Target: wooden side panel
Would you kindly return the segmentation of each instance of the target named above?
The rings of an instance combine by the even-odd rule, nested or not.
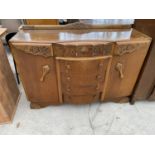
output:
[[[117,43],[114,51],[114,55],[110,71],[110,75],[108,83],[107,90],[105,98],[107,100],[109,100],[117,98],[129,96],[131,95],[142,66],[150,44],[150,41],[146,42],[119,42]]]
[[[155,99],[155,88],[154,88],[152,93],[151,94],[149,98],[150,101],[154,101]]]
[[[17,66],[18,72],[19,70],[19,75],[22,81],[28,100],[31,100],[29,101],[39,104],[40,102],[41,106],[45,106],[49,104],[57,104],[59,103],[58,94],[57,82],[56,75],[55,61],[53,57],[44,57],[39,55],[37,56],[32,54],[26,53],[16,48],[15,49],[15,45],[11,46],[12,50]]]
[[[149,99],[150,94],[151,95],[151,99],[149,100],[153,100],[152,96],[151,94],[154,88],[155,84],[155,68],[154,70],[155,62],[155,19],[136,19],[134,24],[133,27],[142,32],[148,35],[153,39],[148,53],[141,73],[137,84],[132,98],[132,101],[140,100],[144,100]],[[155,101],[155,98],[154,99]]]
[[[15,111],[19,96],[19,90],[16,83],[15,79],[10,66],[5,52],[1,40],[0,42],[0,123],[4,122],[8,122],[12,119],[14,112]]]

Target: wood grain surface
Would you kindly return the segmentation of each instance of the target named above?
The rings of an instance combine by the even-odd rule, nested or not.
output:
[[[19,95],[20,95],[18,87],[13,74],[9,63],[5,52],[4,49],[2,42],[0,40],[0,123],[6,123],[12,121],[16,108],[19,99]]]
[[[53,104],[63,104],[64,102],[75,103],[90,103],[96,101],[103,101],[101,102],[111,101],[124,102],[129,101],[129,99],[132,94],[148,50],[151,41],[150,37],[134,29],[111,29],[106,29],[101,26],[97,26],[81,23],[75,23],[64,26],[23,26],[15,36],[10,41],[11,50],[16,61],[18,70],[28,98],[32,103],[32,108],[38,108]],[[99,68],[103,71],[100,76],[98,76],[99,72]],[[97,81],[101,79],[101,83]]]

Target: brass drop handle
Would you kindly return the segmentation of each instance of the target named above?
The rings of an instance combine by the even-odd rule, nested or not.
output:
[[[123,65],[121,63],[117,63],[116,68],[117,71],[119,71],[120,77],[122,80],[124,78],[123,69]]]
[[[43,82],[45,78],[45,76],[49,73],[50,69],[51,68],[47,65],[43,66],[42,70],[43,68],[42,77],[41,75],[40,81]]]

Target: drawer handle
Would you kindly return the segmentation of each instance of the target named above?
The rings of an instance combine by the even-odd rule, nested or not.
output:
[[[41,75],[40,81],[43,82],[45,78],[45,76],[49,73],[50,69],[51,68],[47,65],[43,66],[42,70],[43,68],[42,77]]]
[[[124,78],[123,69],[123,65],[121,63],[117,63],[116,68],[117,71],[119,71],[120,77],[122,80]]]

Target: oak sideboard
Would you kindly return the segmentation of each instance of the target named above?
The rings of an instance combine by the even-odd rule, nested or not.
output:
[[[59,26],[21,26],[18,33],[10,40],[10,45],[13,56],[16,62],[18,71],[28,99],[31,103],[31,108],[38,108],[53,104],[58,105],[66,102],[68,103],[79,104],[90,103],[98,101],[103,102],[111,101],[120,102],[124,102],[129,101],[130,97],[131,96],[149,47],[152,39],[148,36],[131,28],[123,29],[116,28],[112,29],[107,26],[98,26],[80,23],[67,24],[69,25]]]

